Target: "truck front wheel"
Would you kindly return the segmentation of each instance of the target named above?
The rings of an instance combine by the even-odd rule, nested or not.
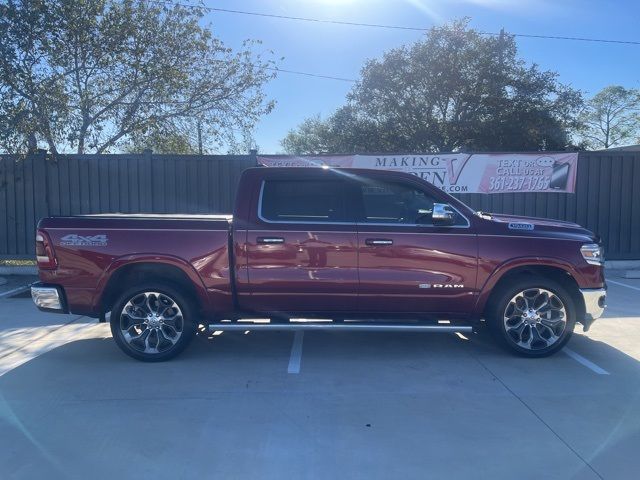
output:
[[[495,336],[501,344],[514,352],[527,357],[542,357],[550,355],[561,349],[570,339],[575,325],[576,309],[572,297],[562,285],[550,279],[534,276],[526,276],[502,286],[496,293],[489,306],[486,319]]]
[[[113,337],[119,347],[128,355],[136,359],[150,362],[167,360],[179,354],[190,342],[195,334],[197,326],[192,303],[189,298],[175,287],[159,284],[146,284],[128,289],[116,301],[111,313],[110,325]]]

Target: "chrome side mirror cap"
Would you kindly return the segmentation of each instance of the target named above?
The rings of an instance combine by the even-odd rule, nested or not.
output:
[[[434,225],[452,225],[455,220],[455,212],[451,208],[449,204],[434,203],[433,208],[432,217],[432,221]]]

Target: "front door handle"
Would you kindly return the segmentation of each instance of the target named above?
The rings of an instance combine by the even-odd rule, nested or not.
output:
[[[393,240],[389,239],[375,238],[370,238],[365,240],[365,244],[369,246],[388,246],[393,244]]]
[[[285,239],[281,237],[257,237],[257,243],[260,244],[283,244],[285,241]]]

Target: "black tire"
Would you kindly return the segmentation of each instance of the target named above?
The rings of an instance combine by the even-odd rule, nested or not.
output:
[[[160,283],[148,283],[129,288],[122,293],[115,303],[111,313],[110,325],[113,338],[122,351],[133,358],[147,362],[157,362],[171,359],[183,351],[194,337],[197,329],[196,309],[193,300],[178,288],[172,285]],[[174,306],[169,307],[169,302],[173,302]],[[168,310],[170,315],[164,316]],[[156,316],[152,317],[154,309]],[[141,324],[143,318],[147,319]]]
[[[486,312],[486,321],[493,335],[502,346],[519,355],[529,357],[545,357],[553,354],[562,349],[571,337],[575,324],[577,310],[572,296],[562,285],[552,279],[531,275],[516,278],[501,286],[492,297]],[[541,307],[539,312],[531,313],[535,309],[535,305],[544,305],[545,295],[548,300],[549,308]],[[561,331],[562,323],[560,317],[564,317],[564,326]]]

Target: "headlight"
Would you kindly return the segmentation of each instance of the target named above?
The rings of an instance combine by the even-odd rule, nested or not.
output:
[[[595,265],[603,265],[604,262],[603,249],[600,245],[596,244],[586,244],[581,247],[581,253],[583,257],[588,264]]]

